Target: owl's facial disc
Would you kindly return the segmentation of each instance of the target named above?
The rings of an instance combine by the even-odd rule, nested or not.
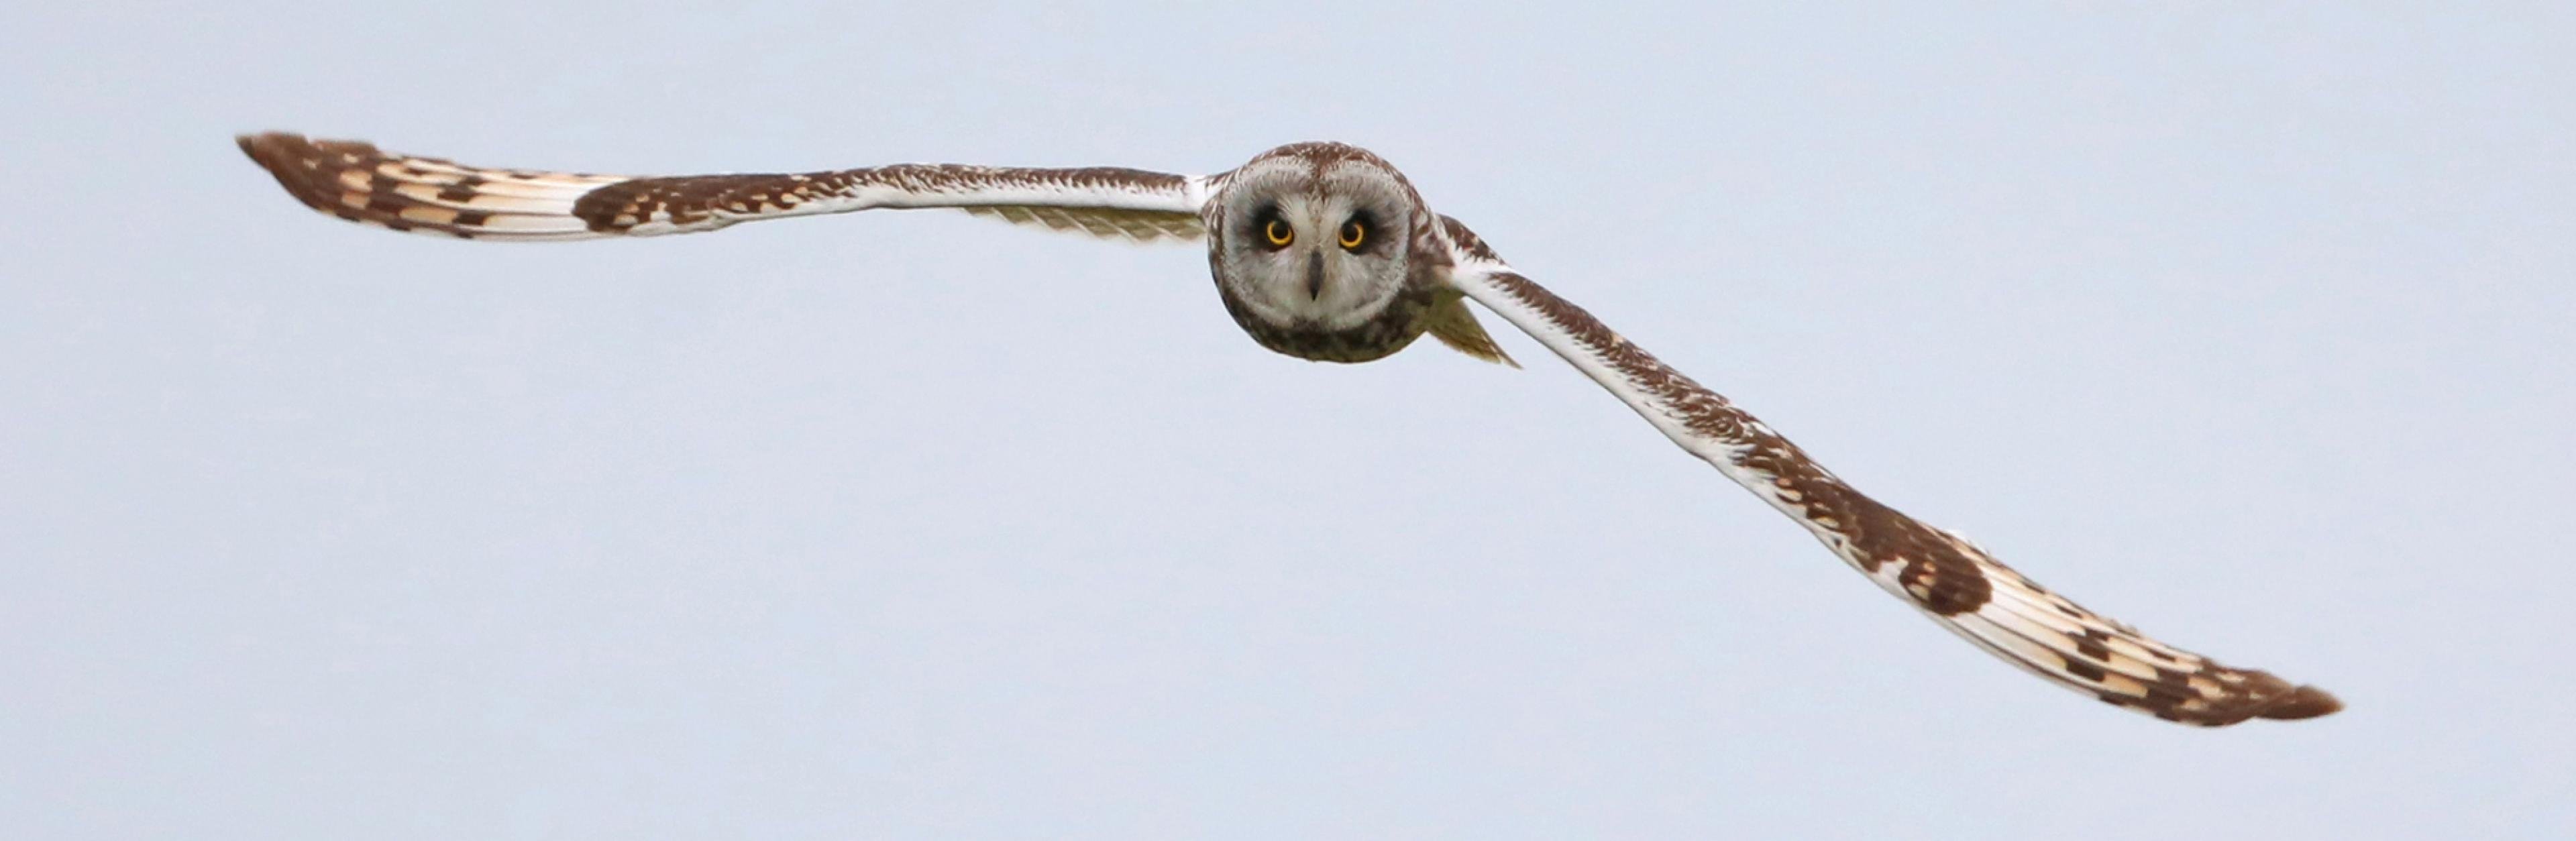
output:
[[[1282,326],[1340,330],[1368,321],[1402,290],[1407,276],[1402,237],[1384,229],[1382,219],[1403,218],[1394,184],[1380,173],[1360,166],[1326,167],[1320,171],[1299,165],[1248,173],[1233,198],[1242,213],[1226,227],[1225,245],[1214,254],[1219,279],[1246,308],[1263,320]]]

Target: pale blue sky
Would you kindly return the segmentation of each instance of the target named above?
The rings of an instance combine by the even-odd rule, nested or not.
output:
[[[1241,10],[828,3],[649,6],[22,4],[0,14],[0,146],[13,207],[0,226],[0,836],[15,838],[570,838],[2565,837],[2576,824],[2569,514],[2576,463],[2576,16],[2549,4],[2391,16],[2163,4],[2117,12],[1516,10],[1296,3]],[[1126,248],[940,213],[838,216],[651,241],[512,246],[388,236],[298,209],[232,147],[231,133],[291,128],[486,164],[650,173],[825,168],[912,160],[1222,170],[1278,143],[1330,137],[1374,148],[1529,273],[1752,410],[1875,496],[1975,538],[2034,578],[2180,645],[2331,688],[2351,709],[2327,720],[2197,731],[2122,713],[2016,673],[1918,617],[1516,333],[1517,373],[1426,346],[1365,367],[1312,364],[1262,352],[1222,314],[1197,248]]]

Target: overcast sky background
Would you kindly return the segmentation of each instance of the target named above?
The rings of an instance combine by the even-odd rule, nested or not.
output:
[[[25,3],[0,11],[0,141],[11,207],[0,226],[0,837],[51,838],[566,838],[2563,837],[2576,823],[2569,476],[2576,473],[2576,19],[2560,4],[2392,16],[2157,4],[2152,12],[1521,10],[1294,3],[1234,11],[822,3],[701,6]],[[2179,645],[2332,689],[2351,709],[2331,719],[2200,732],[2121,712],[2022,675],[1923,620],[1516,332],[1502,338],[1529,370],[1488,367],[1429,344],[1365,367],[1308,363],[1261,351],[1223,315],[1197,247],[1128,248],[939,212],[828,217],[648,241],[520,247],[389,235],[308,213],[237,153],[233,132],[292,129],[494,165],[666,174],[940,161],[1221,171],[1281,142],[1333,138],[1375,149],[1530,274],[1761,416],[1874,496],[1975,538],[2038,580]]]

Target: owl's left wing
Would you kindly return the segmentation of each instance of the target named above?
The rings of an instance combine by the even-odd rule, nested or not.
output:
[[[747,221],[884,208],[953,208],[1014,222],[1138,241],[1195,239],[1202,234],[1199,212],[1215,179],[1120,168],[1014,168],[935,164],[909,164],[803,173],[635,177],[466,166],[436,158],[386,152],[364,142],[310,139],[286,132],[238,136],[239,147],[301,203],[345,220],[398,230],[477,239],[541,241],[704,232]]]
[[[1517,326],[1611,392],[1678,444],[1787,515],[1879,585],[1987,651],[2050,681],[2121,707],[2188,724],[2219,727],[2253,718],[2300,719],[2329,714],[2342,707],[2330,694],[2255,670],[2233,668],[2146,637],[2135,629],[2084,608],[2004,566],[1971,542],[1885,506],[1845,484],[1763,423],[1614,332],[1587,312],[1516,273],[1464,226],[1444,216],[1455,265],[1448,282]]]

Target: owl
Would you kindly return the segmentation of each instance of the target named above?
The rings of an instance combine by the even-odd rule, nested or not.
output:
[[[383,151],[365,143],[270,133],[238,137],[239,147],[295,198],[315,210],[365,225],[466,239],[544,241],[697,233],[750,221],[878,209],[955,209],[1021,224],[1140,242],[1204,240],[1218,299],[1239,328],[1268,350],[1308,360],[1359,364],[1395,354],[1424,336],[1474,358],[1518,367],[1466,306],[1470,301],[1514,326],[1605,389],[1679,446],[1779,511],[1880,587],[1976,646],[2045,680],[2119,707],[2186,724],[2217,727],[2254,719],[2304,719],[2336,712],[2342,704],[2327,692],[2169,646],[2038,585],[1957,534],[1909,517],[1846,484],[1773,429],[1519,272],[1459,220],[1434,212],[1404,175],[1374,153],[1337,142],[1308,142],[1273,148],[1226,172],[1196,177],[1124,168],[1026,168],[916,164],[799,173],[632,177],[476,167]]]

